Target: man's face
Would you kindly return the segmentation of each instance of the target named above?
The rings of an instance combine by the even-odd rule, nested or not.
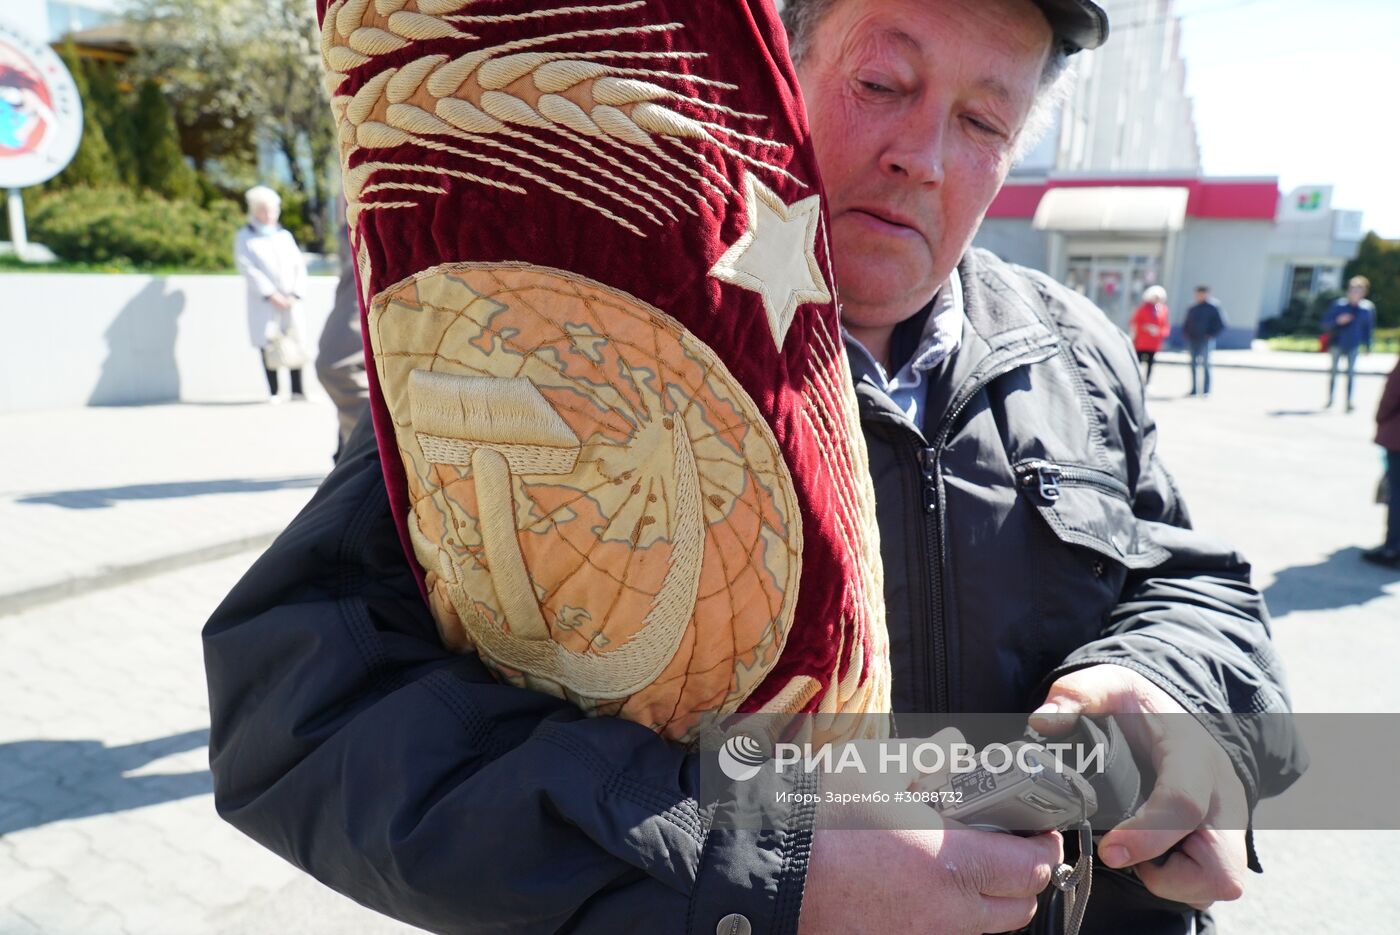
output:
[[[1197,289],[1194,294],[1196,303],[1202,303],[1208,300],[1209,296],[1209,291]]]
[[[278,221],[280,214],[279,208],[265,202],[257,203],[252,209],[251,212],[252,219],[257,223],[263,225],[270,225],[274,224]]]
[[[836,279],[848,324],[869,328],[894,324],[921,308],[953,272],[1010,169],[1014,144],[1033,104],[1053,37],[1048,23],[1030,0],[838,0],[818,23],[798,70],[831,215]]]
[[[1366,287],[1360,284],[1357,284],[1348,286],[1348,297],[1351,304],[1356,304],[1366,297],[1367,293]]]

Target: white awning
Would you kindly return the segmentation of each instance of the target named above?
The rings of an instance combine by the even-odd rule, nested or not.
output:
[[[1048,190],[1040,201],[1033,223],[1034,229],[1069,232],[1091,232],[1108,231],[1138,233],[1164,233],[1182,230],[1189,192],[1185,187],[1159,187],[1059,187]]]

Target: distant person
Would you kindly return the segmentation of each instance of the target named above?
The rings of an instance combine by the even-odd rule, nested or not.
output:
[[[1166,290],[1159,286],[1151,286],[1143,293],[1142,302],[1130,321],[1130,330],[1139,362],[1145,367],[1144,378],[1145,386],[1150,381],[1156,354],[1162,347],[1171,330]]]
[[[320,337],[316,362],[317,377],[337,408],[339,419],[339,432],[336,455],[337,460],[356,424],[369,409],[368,382],[362,336],[354,263],[346,225],[342,221],[338,226],[338,248],[341,271],[332,309]]]
[[[1182,329],[1187,342],[1190,359],[1191,387],[1190,396],[1210,395],[1212,388],[1211,355],[1217,338],[1224,330],[1226,326],[1222,311],[1211,295],[1209,286],[1201,285],[1196,288],[1194,294],[1194,304],[1188,309]],[[1198,381],[1198,369],[1202,378]]]
[[[1331,359],[1328,394],[1325,408],[1331,409],[1335,399],[1335,388],[1341,360],[1345,357],[1347,364],[1347,375],[1345,412],[1354,411],[1353,393],[1358,355],[1363,344],[1370,352],[1373,342],[1375,318],[1375,306],[1366,298],[1370,284],[1365,276],[1356,276],[1349,281],[1346,295],[1334,301],[1325,313],[1322,325]]]
[[[1363,553],[1362,558],[1372,563],[1393,568],[1400,568],[1400,362],[1396,363],[1386,382],[1376,416],[1377,426],[1376,443],[1385,449],[1387,466],[1385,488],[1387,492],[1388,512],[1386,538],[1381,546]]]
[[[292,400],[303,400],[302,369],[305,362],[305,352],[301,343],[297,307],[306,292],[308,272],[301,252],[291,233],[279,225],[280,198],[275,191],[264,186],[257,186],[247,191],[248,223],[236,233],[234,251],[236,265],[247,281],[247,313],[250,341],[261,356],[272,402],[280,402],[278,370],[284,368],[290,371]]]

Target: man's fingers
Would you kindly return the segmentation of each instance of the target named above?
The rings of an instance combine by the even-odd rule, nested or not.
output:
[[[1111,713],[1113,699],[1123,690],[1123,680],[1105,666],[1095,666],[1070,673],[1058,679],[1050,686],[1044,703],[1031,714],[1030,723],[1035,730],[1051,735],[1062,733],[1072,727],[1077,715]]]
[[[1173,854],[1163,866],[1145,864],[1136,868],[1136,873],[1150,891],[1159,896],[1202,909],[1217,901],[1228,901],[1240,898],[1244,891],[1243,869],[1245,860],[1242,832],[1201,829],[1188,837],[1179,851]]]
[[[1210,807],[1211,799],[1208,777],[1203,777],[1205,785],[1192,776],[1165,774],[1158,781],[1146,803],[1131,817],[1106,834],[1099,845],[1099,857],[1108,866],[1118,868],[1137,864],[1158,857],[1201,825]]]
[[[1106,834],[1099,845],[1099,856],[1107,866],[1119,868],[1149,861],[1167,852],[1171,847],[1201,826],[1209,812],[1213,798],[1212,778],[1210,772],[1188,764],[1182,756],[1171,757],[1163,755],[1158,759],[1159,775],[1147,800],[1136,813]]]
[[[1049,885],[1053,869],[1063,861],[1063,840],[1057,831],[1026,838],[988,832],[958,830],[950,833],[971,835],[967,840],[969,857],[974,862],[972,882],[982,896],[1006,898],[1034,897]]]
[[[986,933],[1015,932],[1030,924],[1035,914],[1037,906],[1036,898],[1032,896],[1015,898],[993,897],[984,897],[980,902],[982,910],[979,931]]]

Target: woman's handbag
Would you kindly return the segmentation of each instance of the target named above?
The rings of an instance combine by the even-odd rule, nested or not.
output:
[[[306,364],[306,355],[295,329],[287,332],[277,334],[270,338],[263,350],[265,366],[267,370],[276,370],[280,369],[299,370]]]

